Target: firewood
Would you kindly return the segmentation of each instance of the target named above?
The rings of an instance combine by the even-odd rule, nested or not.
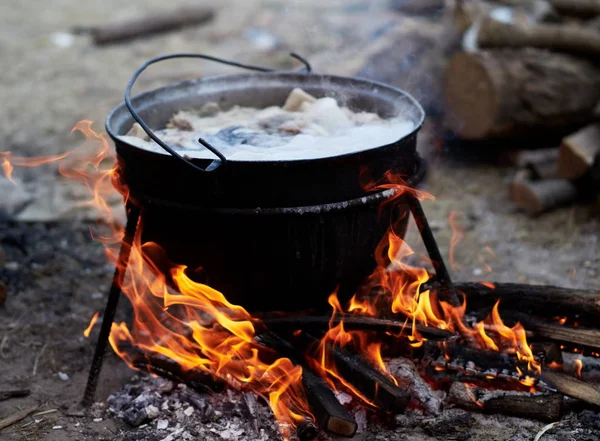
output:
[[[405,410],[410,400],[410,395],[407,384],[396,385],[388,376],[374,367],[360,355],[349,352],[331,343],[326,343],[326,350],[334,365],[338,374],[370,401],[376,404],[378,408],[386,412],[399,413]],[[319,343],[319,339],[303,331],[298,337],[302,344],[315,345]]]
[[[563,135],[595,119],[595,108],[600,98],[600,70],[591,62],[566,55],[547,52],[535,49],[517,50],[499,50],[457,54],[447,66],[444,85],[446,112],[446,124],[459,138],[477,140],[518,136],[531,137]]]
[[[266,331],[259,334],[258,339],[260,343],[265,345],[276,351],[278,356],[289,358],[294,364],[302,366],[302,380],[310,408],[320,427],[332,434],[342,436],[349,437],[353,436],[356,431],[358,426],[356,422],[337,399],[331,389],[324,380],[313,373],[307,364],[302,362],[303,358],[304,347],[297,348],[283,338],[279,335],[271,331]]]
[[[315,417],[321,428],[330,433],[342,436],[351,437],[355,434],[358,426],[354,419],[339,402],[332,391],[323,379],[317,376],[308,369],[303,369],[303,382],[309,405]]]
[[[558,161],[559,169],[559,174],[562,178],[571,179],[575,179],[580,177],[590,170],[594,162],[596,155],[600,153],[600,124],[592,124],[573,134],[563,139],[560,148],[560,152]]]
[[[308,330],[328,329],[330,322],[335,325],[343,320],[345,329],[352,330],[391,332],[398,333],[403,330],[409,333],[413,323],[407,323],[405,318],[397,320],[355,316],[337,316],[333,320],[329,317],[325,316],[292,316],[290,317],[282,317],[263,319],[262,323],[271,329],[282,329],[295,330],[299,329]],[[423,336],[431,340],[444,340],[454,335],[454,334],[448,331],[418,324],[415,324],[415,329]]]
[[[503,316],[507,318],[511,318],[520,322],[528,331],[532,331],[534,337],[557,342],[569,345],[573,345],[579,348],[586,348],[596,352],[600,351],[600,331],[595,329],[562,325],[555,323],[549,323],[532,316],[528,314],[515,311],[504,311]]]
[[[494,413],[546,421],[557,421],[561,415],[563,400],[562,395],[553,393],[529,392],[506,390],[489,390],[472,386],[461,382],[454,382],[450,389],[448,398],[451,403],[468,410],[494,414]]]
[[[600,389],[568,375],[562,373],[550,371],[545,371],[542,375],[542,380],[549,384],[563,394],[572,398],[578,399],[590,404],[597,406],[600,406]]]
[[[422,379],[416,367],[412,361],[406,358],[396,357],[387,362],[386,366],[389,373],[400,382],[410,384],[409,389],[412,397],[430,415],[440,415],[442,408],[442,398],[433,390],[429,384]]]
[[[567,288],[551,286],[508,283],[493,283],[494,289],[479,283],[459,282],[455,284],[456,289],[467,295],[467,304],[471,307],[479,308],[485,305],[493,305],[497,300],[501,300],[501,306],[506,309],[524,310],[530,308],[539,316],[552,317],[563,315],[578,315],[590,317],[600,317],[600,291]]]
[[[594,17],[600,15],[600,0],[550,0],[551,5],[559,12],[566,15],[570,15],[587,18]]]
[[[578,192],[576,187],[570,180],[562,179],[530,180],[523,180],[513,181],[511,188],[511,200],[520,208],[531,214],[539,214],[552,209],[575,201],[578,197]]]
[[[529,150],[523,151],[518,154],[516,160],[516,164],[518,167],[527,169],[531,171],[531,175],[533,179],[553,179],[558,177],[558,164],[559,148],[543,148],[545,149]]]
[[[149,16],[121,23],[107,25],[91,29],[91,34],[95,44],[100,45],[108,44],[159,33],[165,32],[192,25],[202,24],[213,19],[214,14],[213,10],[205,7],[185,7],[169,12],[164,12],[159,15]]]
[[[593,29],[566,24],[550,24],[518,25],[501,22],[490,17],[486,17],[480,23],[477,34],[477,43],[479,48],[523,48],[527,47],[545,49],[572,54],[594,56],[600,54],[600,33]]]

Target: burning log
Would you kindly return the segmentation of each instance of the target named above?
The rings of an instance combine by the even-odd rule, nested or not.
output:
[[[358,425],[354,419],[339,402],[332,391],[323,379],[317,376],[308,369],[303,369],[303,382],[310,407],[317,421],[322,428],[328,432],[334,434],[347,437],[352,437],[356,432]]]
[[[410,384],[409,389],[412,397],[424,408],[426,412],[432,415],[439,415],[442,408],[442,399],[421,377],[413,362],[405,358],[395,358],[386,363],[386,365],[389,373],[400,382]]]
[[[122,23],[112,24],[91,29],[91,34],[95,44],[102,45],[169,31],[192,25],[202,24],[212,20],[214,14],[213,10],[202,7],[186,7],[154,16],[150,16]]]
[[[547,49],[581,55],[600,55],[600,35],[596,30],[578,26],[559,24],[518,25],[506,23],[488,17],[483,19],[478,30],[477,37],[478,46],[484,48],[530,48]]]
[[[576,179],[581,177],[592,168],[596,156],[600,154],[600,124],[593,124],[563,139],[560,148],[560,152],[558,160],[558,170],[561,177],[567,179]]]
[[[477,309],[486,305],[490,306],[501,298],[503,308],[521,310],[528,308],[533,308],[538,316],[553,317],[560,314],[573,314],[596,317],[600,317],[600,292],[593,290],[584,290],[550,286],[507,283],[494,283],[494,288],[477,283],[460,283],[455,283],[456,289],[466,294],[468,298],[468,305]]]
[[[295,316],[293,317],[281,317],[266,319],[262,321],[268,328],[275,329],[298,330],[296,329],[309,330],[327,330],[331,321],[333,327],[343,321],[345,329],[351,330],[390,332],[398,333],[405,330],[409,333],[413,325],[405,319],[400,320],[384,319],[356,316],[339,316],[334,318],[332,322],[330,317],[322,316]],[[445,340],[453,336],[451,332],[418,324],[415,324],[415,329],[426,338],[432,340]]]
[[[524,313],[514,311],[510,311],[505,315],[522,323],[528,331],[532,331],[534,337],[545,339],[569,345],[582,346],[597,352],[600,351],[600,330],[578,327],[572,327],[558,324],[548,323],[539,319]]]
[[[397,413],[403,412],[406,408],[410,400],[410,395],[408,391],[408,387],[405,383],[402,388],[396,385],[390,378],[370,364],[359,355],[351,353],[343,349],[338,346],[328,342],[325,348],[327,353],[331,358],[337,373],[349,383],[369,401],[376,404],[378,408],[386,412]],[[318,343],[319,339],[303,332],[299,337],[303,339],[308,345]]]
[[[594,110],[600,98],[600,71],[591,62],[566,55],[551,53],[534,49],[500,50],[457,54],[447,66],[444,85],[448,127],[461,138],[476,140],[516,136],[536,136],[568,133],[574,128],[588,123],[594,119]]]
[[[284,356],[288,358],[296,364],[301,364],[303,368],[302,375],[302,379],[309,405],[320,427],[332,434],[348,437],[352,437],[356,431],[358,426],[355,420],[346,410],[338,400],[333,392],[323,379],[314,374],[305,364],[298,361],[299,351],[287,341],[276,334],[272,332],[264,332],[259,335],[258,340],[263,344],[275,350],[279,356]]]
[[[596,406],[600,406],[600,391],[598,388],[565,374],[551,371],[545,371],[542,375],[542,379],[551,386],[555,388],[560,392],[569,397],[581,400],[585,402]]]
[[[490,413],[497,413],[525,418],[529,418],[544,421],[557,421],[561,415],[563,403],[563,396],[555,393],[529,392],[506,390],[490,390],[455,381],[449,391],[449,402],[468,410]]]
[[[223,390],[224,384],[214,379],[214,377],[204,372],[196,370],[185,370],[175,361],[158,354],[146,354],[135,348],[131,348],[126,351],[130,357],[130,362],[132,366],[141,371],[146,371],[177,383],[185,384],[192,389],[201,392],[217,392]]]

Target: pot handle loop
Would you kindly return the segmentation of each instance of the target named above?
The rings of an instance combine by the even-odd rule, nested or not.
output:
[[[190,160],[176,152],[173,148],[159,138],[144,121],[134,108],[131,99],[131,90],[135,82],[141,73],[151,65],[161,61],[177,58],[198,58],[248,70],[263,72],[273,72],[277,71],[276,69],[254,66],[226,60],[211,56],[201,54],[189,53],[178,53],[153,58],[147,61],[140,67],[135,72],[127,85],[125,92],[125,103],[129,111],[135,120],[149,136],[156,143],[174,157],[183,162],[197,171],[204,172],[210,172],[216,170],[227,161],[226,157],[218,150],[205,140],[199,137],[198,142],[219,158],[214,160],[205,168],[202,168],[196,165]],[[312,69],[310,64],[306,59],[295,53],[291,53],[290,56],[302,62],[304,67],[298,72],[311,73]]]

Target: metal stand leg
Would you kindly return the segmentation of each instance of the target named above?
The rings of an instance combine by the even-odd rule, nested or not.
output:
[[[82,403],[83,407],[88,407],[94,402],[97,385],[109,336],[114,319],[128,263],[131,249],[139,220],[140,214],[140,208],[133,204],[127,204],[127,223],[123,240],[119,254],[117,263],[104,313],[100,331]]]
[[[417,225],[430,259],[435,267],[437,279],[443,287],[441,294],[452,306],[460,306],[461,302],[454,288],[447,268],[439,250],[437,243],[419,200],[411,195],[407,195],[406,199],[414,219]]]

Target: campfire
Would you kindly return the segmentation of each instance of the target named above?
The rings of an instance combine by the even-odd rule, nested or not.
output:
[[[284,438],[314,439],[320,430],[351,438],[359,428],[355,417],[340,397],[347,394],[381,417],[403,413],[409,407],[435,415],[447,403],[478,412],[503,413],[551,422],[558,419],[572,398],[593,406],[600,406],[600,391],[585,382],[586,366],[581,359],[600,356],[600,331],[595,329],[600,301],[597,293],[546,286],[487,283],[453,283],[420,203],[434,200],[433,196],[416,188],[425,168],[414,149],[414,138],[422,120],[417,104],[415,130],[394,144],[393,155],[402,150],[404,159],[394,162],[390,170],[381,170],[381,159],[367,159],[352,166],[361,173],[346,173],[340,179],[361,175],[362,183],[354,182],[336,202],[321,194],[314,195],[314,205],[276,206],[285,197],[299,202],[306,195],[285,193],[284,188],[270,188],[266,204],[257,209],[257,183],[249,182],[250,191],[225,185],[209,171],[231,164],[204,160],[192,163],[176,153],[177,159],[161,154],[135,151],[117,141],[117,159],[112,155],[107,137],[93,130],[91,121],[82,121],[74,127],[98,148],[92,159],[73,152],[55,157],[28,159],[1,153],[5,175],[10,178],[14,167],[60,161],[62,174],[82,181],[93,193],[93,201],[112,228],[112,234],[96,237],[106,245],[107,255],[116,268],[106,310],[100,314],[102,323],[84,400],[86,407],[92,404],[107,343],[133,370],[146,371],[203,392],[225,388],[252,393],[269,404]],[[291,238],[272,237],[252,246],[254,228],[259,239],[279,233],[281,219],[305,235],[293,238],[296,244],[314,238],[306,232],[312,228],[327,239],[342,240],[331,231],[344,225],[345,217],[366,228],[349,229],[342,244],[318,249],[324,253],[322,274],[311,274],[318,266],[303,265],[315,255],[297,257],[301,270],[290,275],[291,282],[284,283],[290,262],[255,263],[252,247],[293,247]],[[388,98],[374,99],[358,80],[329,77],[331,83],[354,90],[356,100],[375,112]],[[404,237],[410,214],[415,220],[432,265],[420,263]],[[302,83],[309,92],[323,94],[320,78],[302,73],[267,73],[263,78]],[[106,201],[116,190],[124,197],[128,222],[124,228],[114,219]],[[212,205],[201,206],[197,187],[178,194],[175,189],[190,176],[216,193],[206,196]],[[211,262],[199,269],[188,256],[206,256],[212,252],[219,263],[217,282],[211,285]],[[132,120],[123,118],[124,106],[109,117],[108,128],[122,133]],[[121,292],[133,308],[130,318],[117,324],[114,320]],[[153,172],[162,168],[175,180],[162,185],[149,181],[145,165]],[[209,229],[185,241],[191,223],[205,215]],[[132,100],[146,117],[153,111],[142,98]],[[217,197],[240,204],[229,208],[214,204]],[[327,261],[346,254],[351,267]],[[381,95],[397,93],[380,85],[368,84]],[[333,188],[330,176],[321,182],[327,192]],[[306,171],[289,168],[293,180]],[[238,268],[243,277],[225,282]],[[262,94],[272,86],[269,82],[253,92]],[[100,316],[95,315],[86,332],[88,336]],[[281,101],[281,91],[265,100]],[[187,216],[191,218],[177,231],[178,222]],[[358,259],[354,254],[364,252],[366,245],[374,246]],[[374,231],[383,233],[374,242],[370,236]],[[263,265],[265,274],[250,278]],[[185,256],[185,265],[173,255]],[[267,299],[252,303],[252,296]],[[336,278],[354,272],[345,280]],[[237,268],[225,267],[234,261]]]

